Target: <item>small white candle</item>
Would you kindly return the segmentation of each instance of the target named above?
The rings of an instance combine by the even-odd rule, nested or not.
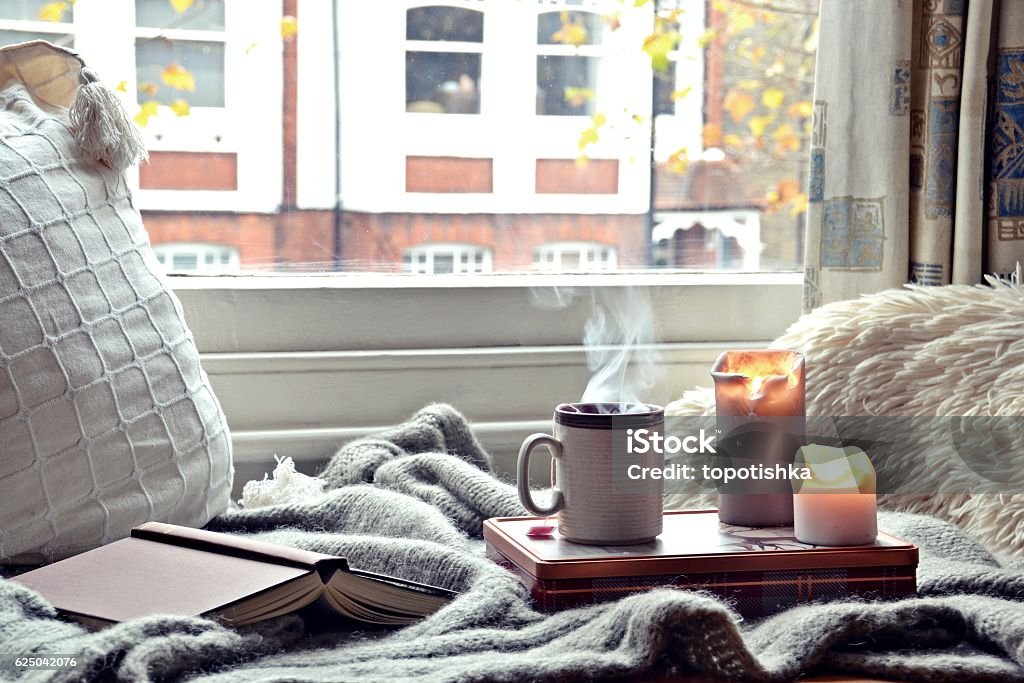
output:
[[[812,478],[794,482],[794,535],[798,541],[815,545],[834,546],[846,546],[870,544],[877,538],[877,515],[875,471],[866,453],[857,448],[835,448],[818,445],[810,445],[800,449],[796,458],[796,466],[809,468]]]

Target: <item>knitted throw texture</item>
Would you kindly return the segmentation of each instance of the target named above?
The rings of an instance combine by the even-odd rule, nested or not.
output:
[[[433,404],[399,427],[343,446],[323,472],[332,490],[320,503],[227,512],[207,527],[348,557],[352,565],[456,589],[462,594],[434,616],[398,631],[372,629],[329,616],[287,616],[250,628],[231,630],[204,619],[160,616],[136,620],[94,634],[59,619],[41,597],[16,583],[0,579],[0,653],[74,655],[87,667],[74,672],[35,672],[21,680],[72,680],[351,681],[428,681],[616,679],[657,666],[663,670],[698,671],[733,679],[788,680],[819,664],[848,673],[931,681],[1024,681],[1024,564],[995,558],[949,523],[908,513],[882,513],[881,527],[920,545],[919,598],[887,603],[851,602],[801,606],[755,624],[741,622],[728,606],[707,594],[662,588],[605,604],[545,616],[530,608],[526,591],[510,573],[482,558],[481,522],[488,517],[524,514],[512,486],[493,477],[487,457],[463,417],[451,407]]]

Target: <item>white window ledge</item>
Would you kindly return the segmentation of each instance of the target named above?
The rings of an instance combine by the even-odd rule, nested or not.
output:
[[[584,326],[593,309],[592,296],[629,289],[649,295],[658,327],[658,380],[648,401],[666,403],[693,386],[710,384],[709,368],[722,349],[765,346],[799,316],[802,276],[797,273],[759,274],[708,274],[619,273],[603,275],[530,274],[459,276],[354,275],[171,277],[172,285],[181,299],[208,372],[232,428],[241,481],[273,468],[273,454],[291,456],[311,470],[345,442],[402,420],[432,401],[450,402],[472,419],[482,440],[506,473],[523,437],[548,425],[555,404],[579,399],[590,375],[582,339]],[[536,298],[553,299],[556,286],[560,295],[577,294],[562,311],[537,306]]]

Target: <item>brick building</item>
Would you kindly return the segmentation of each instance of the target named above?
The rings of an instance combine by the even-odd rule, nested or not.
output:
[[[638,49],[651,26],[653,7],[627,8],[615,1],[509,3],[502,0],[465,0],[435,6],[421,0],[375,3],[292,0],[204,0],[179,17],[165,0],[89,0],[72,5],[60,23],[34,21],[28,9],[7,17],[0,9],[0,41],[45,37],[73,45],[109,83],[121,82],[130,107],[188,99],[191,113],[180,117],[164,106],[143,127],[152,158],[138,172],[136,199],[159,258],[171,272],[219,273],[248,269],[443,272],[599,270],[642,267],[650,263],[652,219],[657,244],[668,230],[689,229],[709,206],[694,198],[684,208],[665,187],[702,181],[659,176],[653,212],[650,163],[652,95],[656,101],[658,159],[682,145],[699,156],[704,115],[704,55],[700,49],[677,57],[667,90],[687,84],[695,91],[687,99],[672,103],[653,91],[649,57]],[[723,246],[712,260],[660,255],[664,265],[703,267],[757,266],[743,251],[761,237],[753,222],[741,236],[702,222]],[[161,83],[161,68],[180,63],[195,76],[195,90],[178,92]],[[596,112],[607,118],[581,164],[578,140]],[[297,35],[282,40],[279,27],[283,16],[297,16]],[[704,28],[700,6],[684,14],[693,34]],[[581,30],[573,47],[555,37],[568,24]],[[756,213],[757,204],[745,197],[734,209]],[[621,24],[612,31],[603,17],[619,11]]]

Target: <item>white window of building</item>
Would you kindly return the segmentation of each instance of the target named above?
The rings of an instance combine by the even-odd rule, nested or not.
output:
[[[182,13],[165,0],[108,0],[112,12],[115,2],[126,9],[128,35],[102,47],[94,38],[95,51],[106,50],[105,59],[113,60],[118,49],[121,63],[131,65],[132,73],[113,73],[108,66],[100,74],[111,83],[124,78],[136,111],[152,113],[141,128],[149,150],[155,153],[152,164],[171,163],[160,153],[219,154],[233,158],[234,175],[227,189],[142,187],[136,197],[142,210],[275,212],[281,203],[282,169],[282,97],[283,68],[280,28],[281,4],[240,0],[197,0]],[[187,163],[202,163],[197,158]]]
[[[606,271],[615,270],[617,266],[617,254],[614,247],[598,243],[576,242],[557,242],[542,245],[536,249],[534,263],[540,270],[558,272],[573,272]]]
[[[165,0],[135,0],[136,31],[135,58],[139,104],[152,100],[169,106],[178,101],[187,101],[190,107],[204,107],[221,108],[225,107],[225,8],[223,0],[208,0],[194,5],[194,9],[181,15]],[[175,82],[175,67],[183,68]],[[171,82],[165,82],[165,74]]]
[[[208,275],[234,273],[240,271],[240,257],[239,250],[233,247],[206,243],[165,243],[154,245],[154,251],[159,262],[168,274],[199,274]]]
[[[600,14],[573,9],[539,13],[537,24],[537,95],[536,114],[541,115],[592,115],[596,111],[601,63],[604,23]]]
[[[449,274],[484,273],[493,271],[491,250],[473,245],[455,244],[429,244],[407,249],[403,255],[403,271],[420,274]]]
[[[411,7],[406,13],[406,40],[405,67],[406,111],[420,113],[449,113],[480,114],[480,88],[482,72],[482,47],[484,32],[484,12],[466,8],[446,6]]]
[[[48,10],[54,14],[46,14],[45,7],[35,0],[4,0],[0,5],[0,47],[33,40],[45,40],[66,47],[73,48],[75,27],[74,7],[69,3],[65,6],[55,7]]]

